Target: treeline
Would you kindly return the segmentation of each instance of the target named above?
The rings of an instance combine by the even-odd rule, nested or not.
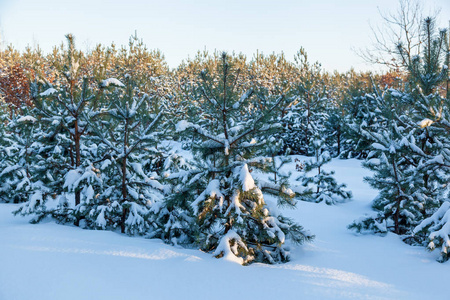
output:
[[[447,259],[449,232],[447,227],[450,155],[448,95],[448,55],[447,32],[434,29],[432,19],[425,19],[423,29],[426,43],[420,56],[411,57],[398,46],[398,55],[403,56],[404,68],[381,75],[350,71],[344,74],[324,72],[318,63],[311,63],[302,48],[291,62],[281,54],[255,55],[251,60],[242,55],[200,52],[195,58],[186,60],[176,69],[169,69],[159,51],[149,51],[139,39],[132,37],[127,48],[98,46],[88,54],[77,50],[72,35],[67,36],[68,46],[57,47],[50,55],[44,55],[37,49],[27,49],[23,54],[9,48],[1,52],[0,88],[3,102],[0,129],[0,199],[7,202],[23,202],[16,214],[33,215],[36,223],[47,216],[87,228],[119,229],[124,233],[160,238],[169,243],[198,247],[219,257],[226,256],[242,263],[287,261],[290,256],[284,244],[287,238],[299,244],[314,237],[292,220],[285,217],[264,200],[263,193],[276,195],[279,205],[294,206],[296,199],[330,204],[350,198],[351,193],[322,168],[332,157],[365,159],[364,165],[374,171],[374,176],[365,180],[381,191],[374,203],[375,214],[354,222],[350,227],[362,232],[369,231],[383,234],[393,232],[402,236],[407,242],[426,245],[431,249],[440,246],[443,260]],[[297,166],[301,174],[297,179],[304,188],[293,191],[288,184],[289,175],[281,170],[291,154],[309,155],[312,159]],[[175,142],[187,151],[183,154],[172,147]],[[268,173],[255,181],[253,174]]]
[[[353,99],[378,90],[382,91],[389,88],[402,88],[405,84],[406,74],[398,70],[382,74],[366,72],[358,72],[351,70],[345,73],[330,73],[323,70],[318,62],[310,62],[305,49],[300,49],[292,61],[288,60],[283,54],[275,54],[265,55],[258,52],[250,59],[243,55],[229,54],[231,62],[239,72],[247,87],[256,86],[266,89],[269,95],[284,95],[291,101],[282,109],[300,112],[301,120],[295,120],[295,125],[287,118],[284,125],[297,135],[296,140],[287,141],[286,147],[290,147],[293,154],[302,154],[311,155],[314,150],[310,147],[314,122],[322,122],[329,132],[326,144],[333,148],[333,156],[340,155],[342,151],[347,155],[353,145],[346,144],[345,128],[345,118],[349,115],[355,116],[364,104]],[[77,76],[84,79],[91,90],[100,87],[102,81],[107,78],[115,78],[125,83],[129,77],[141,93],[170,100],[170,106],[181,106],[182,102],[187,100],[186,93],[187,86],[198,79],[201,72],[216,73],[221,62],[221,53],[198,52],[194,58],[185,60],[175,69],[169,69],[161,52],[147,49],[146,45],[135,36],[131,36],[128,47],[118,48],[114,45],[107,46],[97,45],[94,50],[87,53],[78,50],[74,52],[78,65]],[[28,48],[22,53],[10,47],[0,52],[1,73],[0,78],[0,89],[3,100],[10,115],[25,106],[33,107],[33,88],[39,86],[40,92],[47,87],[58,85],[57,74],[64,71],[68,49],[62,45],[53,49],[52,53],[46,55],[38,48]],[[359,148],[349,156],[363,156]],[[99,96],[95,100],[97,105],[102,105],[103,98]],[[307,112],[305,117],[302,110]]]

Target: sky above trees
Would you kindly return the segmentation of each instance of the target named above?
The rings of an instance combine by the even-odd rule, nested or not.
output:
[[[205,0],[189,1],[176,0],[158,1],[135,0],[128,2],[113,0],[108,1],[88,0],[68,1],[46,0],[39,1],[29,0],[0,0],[0,30],[2,46],[10,44],[19,49],[24,49],[27,45],[34,46],[38,44],[44,51],[50,51],[53,46],[61,43],[68,32],[73,33],[77,39],[77,47],[83,50],[90,50],[98,43],[109,45],[112,41],[118,46],[127,44],[129,36],[137,32],[150,49],[159,49],[163,52],[170,67],[175,67],[185,58],[194,56],[198,50],[222,50],[240,52],[250,56],[258,50],[263,53],[284,52],[288,59],[293,59],[294,54],[303,46],[307,51],[310,60],[319,61],[326,70],[346,71],[352,67],[358,70],[374,69],[356,55],[354,49],[364,48],[371,43],[370,23],[375,27],[382,23],[379,11],[388,12],[396,10],[399,2],[390,0],[380,0],[364,1],[356,0],[336,1],[332,0],[306,1],[283,0],[275,2],[266,0],[230,1],[209,1]],[[447,26],[450,15],[450,2],[446,0],[429,0],[424,2],[424,14],[432,13],[440,8],[438,23],[440,27]]]

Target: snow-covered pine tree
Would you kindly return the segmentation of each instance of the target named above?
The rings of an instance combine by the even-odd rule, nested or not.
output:
[[[310,64],[305,50],[301,49],[296,55],[297,69],[299,81],[293,89],[289,93],[289,105],[286,109],[281,121],[283,125],[284,129],[282,136],[286,147],[290,148],[292,154],[313,155],[315,150],[310,148],[310,146],[315,133],[322,129],[328,117],[326,111],[330,101],[327,96],[326,87],[322,79],[322,71],[319,63]]]
[[[328,117],[325,123],[325,133],[326,143],[328,150],[333,157],[339,157],[343,148],[344,142],[344,135],[343,135],[345,123],[345,116],[344,111],[340,103],[333,99],[332,103],[328,109]]]
[[[428,17],[423,20],[421,37],[423,38],[423,48],[419,55],[413,55],[407,51],[407,45],[399,44],[397,46],[397,50],[403,65],[408,70],[408,77],[411,87],[414,88],[419,85],[423,94],[428,95],[432,94],[435,90],[438,84],[446,80],[446,76],[448,73],[448,66],[445,65],[445,60],[448,53],[448,41],[447,39],[448,33],[446,29],[442,29],[438,30],[436,27],[436,19],[433,17]]]
[[[210,53],[205,50],[197,53],[195,57],[182,62],[176,71],[175,76],[176,85],[175,94],[175,99],[171,100],[171,104],[168,108],[168,112],[171,116],[169,121],[173,122],[174,127],[181,120],[185,120],[188,115],[190,122],[203,126],[209,124],[207,120],[210,118],[204,110],[206,99],[202,96],[203,92],[199,85],[198,77],[200,72],[205,72],[217,75],[221,61],[221,53],[217,51]],[[232,63],[240,69],[241,84],[249,85],[250,80],[248,77],[246,58],[243,54],[231,56]],[[191,145],[194,140],[199,140],[198,135],[175,134],[174,138],[183,142],[183,149],[191,149]]]
[[[290,257],[284,245],[287,237],[298,244],[313,238],[302,227],[272,210],[266,202],[251,173],[257,169],[264,169],[270,162],[272,158],[255,157],[255,153],[269,142],[268,136],[272,130],[277,129],[280,125],[267,123],[284,100],[283,96],[273,99],[258,98],[258,102],[249,100],[258,94],[251,89],[239,96],[242,90],[238,70],[234,70],[228,56],[224,52],[219,71],[215,75],[202,72],[200,86],[205,103],[206,125],[202,126],[186,121],[179,121],[177,131],[193,131],[202,138],[201,143],[194,144],[194,152],[196,156],[196,168],[190,172],[191,178],[186,185],[188,187],[197,186],[189,193],[194,197],[191,206],[193,213],[197,220],[197,242],[204,251],[213,251],[216,257],[226,257],[242,263],[256,261],[273,263],[279,261],[285,261]]]
[[[10,202],[11,200],[10,191],[12,188],[11,184],[6,180],[4,179],[2,174],[9,168],[14,164],[14,160],[12,163],[11,161],[13,154],[9,150],[12,144],[11,140],[9,138],[9,134],[7,130],[7,125],[9,121],[9,116],[7,112],[6,104],[2,102],[2,93],[0,93],[0,183],[0,202]],[[1,75],[1,68],[0,73]]]
[[[449,100],[441,97],[437,92],[426,96],[421,93],[412,92],[411,97],[414,102],[414,106],[412,110],[409,126],[414,128],[414,141],[410,143],[410,159],[416,162],[415,169],[415,175],[417,182],[416,186],[417,192],[421,192],[423,199],[423,216],[419,221],[435,212],[442,203],[448,199],[448,183],[450,180],[450,141],[448,137],[448,133],[450,129],[450,121]]]
[[[196,219],[193,214],[193,210],[191,206],[192,198],[192,191],[196,191],[202,187],[199,178],[191,175],[196,172],[192,163],[175,150],[171,150],[165,160],[163,168],[163,181],[168,187],[164,200],[152,206],[152,213],[155,217],[154,222],[156,229],[151,233],[151,237],[161,238],[165,242],[177,245],[192,246],[195,242],[197,232]]]
[[[271,162],[266,171],[269,174],[268,181],[263,180],[262,178],[258,180],[258,185],[262,191],[268,193],[276,195],[280,197],[284,197],[288,203],[292,203],[292,197],[295,193],[289,189],[289,179],[291,175],[291,172],[287,172],[283,170],[284,166],[292,161],[289,156],[290,152],[289,147],[283,154],[284,142],[282,139],[277,140],[276,136],[271,136],[264,152],[264,156],[271,157]],[[280,204],[285,203],[282,200]]]
[[[48,90],[39,95],[35,95],[34,102],[37,104],[33,111],[33,115],[37,121],[34,124],[36,129],[33,136],[32,152],[30,156],[32,169],[30,170],[32,190],[26,203],[19,207],[15,214],[28,215],[34,215],[32,222],[38,222],[48,215],[51,215],[62,220],[67,219],[70,212],[67,210],[69,206],[73,209],[74,203],[69,204],[70,201],[64,191],[65,174],[71,169],[71,158],[68,154],[71,146],[71,141],[69,137],[69,133],[63,129],[64,121],[68,119],[64,109],[56,103],[58,102],[48,96]],[[56,89],[49,90],[56,93]]]
[[[380,108],[385,121],[384,126],[375,131],[363,127],[362,132],[368,139],[372,141],[370,153],[363,165],[374,172],[374,176],[365,178],[371,186],[379,190],[379,194],[372,205],[376,212],[375,215],[365,217],[355,221],[348,227],[361,232],[372,231],[376,233],[384,233],[391,231],[397,234],[407,234],[418,224],[423,217],[426,207],[433,204],[435,199],[427,195],[427,191],[423,189],[423,177],[417,175],[417,169],[419,162],[414,154],[417,149],[415,135],[415,128],[410,126],[409,111],[404,109],[409,99],[408,95],[394,90],[390,90],[383,94]]]
[[[65,53],[64,64],[55,70],[56,77],[53,85],[39,83],[32,85],[33,115],[37,120],[40,132],[35,132],[35,145],[36,151],[33,155],[33,192],[26,203],[14,213],[25,215],[30,214],[35,215],[34,221],[38,221],[47,215],[52,215],[62,221],[73,220],[77,226],[79,221],[73,214],[74,209],[81,203],[82,197],[90,197],[92,186],[98,185],[99,181],[92,167],[91,163],[97,154],[95,144],[85,145],[88,132],[88,125],[86,121],[88,108],[95,95],[89,87],[88,78],[81,78],[80,71],[80,65],[82,61],[82,53],[76,50],[73,36],[69,33],[66,37],[68,42],[68,47]],[[39,86],[47,86],[46,90],[40,93],[37,92]]]
[[[382,128],[385,120],[380,109],[382,100],[379,96],[379,92],[377,91],[374,93],[366,93],[361,95],[349,96],[351,98],[346,101],[346,114],[343,129],[343,137],[344,135],[343,148],[340,157],[343,158],[366,158],[370,147],[371,141],[362,132],[363,128],[368,129],[375,132]]]
[[[411,91],[414,102],[414,112],[411,122],[413,126],[417,127],[415,154],[418,158],[417,176],[423,179],[423,183],[420,187],[428,197],[434,200],[424,207],[425,212],[423,221],[413,230],[413,236],[405,238],[406,242],[422,244],[431,251],[440,247],[440,257],[438,261],[443,262],[449,260],[448,251],[450,247],[449,236],[449,196],[448,183],[450,179],[450,142],[448,135],[450,128],[450,119],[449,100],[439,95],[438,88],[439,84],[445,81],[448,66],[444,64],[444,58],[449,46],[446,42],[447,33],[444,29],[436,33],[434,26],[434,18],[425,18],[423,27],[425,38],[423,56],[415,57],[408,66],[410,82],[418,85]]]
[[[10,138],[11,134],[8,132],[7,125],[10,119],[9,115],[7,112],[7,105],[2,102],[2,95],[0,92],[0,202],[9,202],[13,201],[14,195],[11,195],[11,191],[14,189],[13,184],[17,181],[6,177],[10,177],[4,173],[10,173],[12,168],[16,163],[15,151],[10,151],[17,149],[11,147],[13,143]],[[1,75],[1,68],[0,73]]]
[[[421,95],[421,101],[418,101],[420,107],[424,108],[428,105],[428,111],[422,110],[416,111],[417,115],[413,119],[412,124],[417,127],[416,132],[417,140],[416,145],[413,150],[416,158],[419,162],[416,169],[416,176],[422,179],[421,185],[417,187],[430,199],[424,206],[424,219],[414,230],[412,236],[405,238],[405,241],[412,244],[420,244],[425,246],[431,251],[439,247],[441,248],[441,255],[438,261],[443,262],[448,260],[449,240],[449,221],[448,216],[449,204],[449,192],[448,183],[450,180],[450,141],[448,138],[448,133],[450,129],[450,119],[449,100],[441,97],[436,93],[425,96]]]
[[[10,113],[11,117],[4,116],[0,122],[0,130],[1,134],[0,141],[0,198],[2,201],[18,203],[28,200],[29,194],[32,189],[31,173],[33,169],[31,156],[34,151],[34,140],[33,131],[36,130],[34,124],[37,120],[28,114],[28,108],[23,108],[22,115],[18,115],[13,111]]]
[[[362,218],[349,226],[359,231],[369,230],[381,233],[392,231],[398,234],[412,233],[414,227],[424,220],[413,232],[419,233],[414,238],[408,237],[404,240],[413,243],[417,242],[422,243],[427,240],[426,230],[434,230],[441,225],[439,220],[443,215],[443,208],[436,211],[448,193],[446,186],[449,179],[450,155],[448,137],[448,109],[445,100],[435,93],[437,85],[442,81],[447,67],[441,65],[445,54],[444,50],[446,31],[442,29],[437,35],[434,26],[434,19],[426,18],[423,26],[424,46],[420,55],[411,56],[400,43],[397,47],[398,52],[407,71],[410,84],[406,86],[405,92],[390,90],[380,98],[382,114],[387,123],[381,131],[363,130],[364,134],[374,142],[365,166],[374,171],[374,176],[366,179],[373,186],[381,191],[373,203],[378,215]],[[436,225],[430,226],[433,220]],[[429,240],[433,234],[429,232]],[[435,211],[438,215],[431,216]]]
[[[109,107],[103,109],[100,121],[90,122],[94,136],[93,140],[99,144],[99,160],[95,162],[102,181],[102,190],[97,195],[85,198],[77,209],[76,214],[85,217],[87,227],[103,229],[119,227],[122,233],[132,234],[143,234],[152,229],[151,206],[156,202],[161,201],[164,187],[159,181],[159,175],[156,171],[156,164],[162,159],[160,150],[158,150],[160,131],[156,129],[162,115],[161,106],[157,112],[149,108],[153,106],[153,99],[144,93],[140,95],[129,77],[126,86],[116,79],[111,78],[102,81],[102,86],[111,90],[105,94]]]
[[[349,199],[352,197],[352,192],[344,190],[346,186],[345,184],[338,184],[334,176],[334,171],[329,172],[324,170],[324,165],[331,161],[331,156],[328,150],[325,149],[325,139],[323,134],[316,133],[313,139],[311,148],[314,149],[314,158],[306,161],[305,163],[304,172],[297,180],[301,182],[304,187],[306,187],[302,194],[303,200],[317,202],[324,202],[329,205]],[[309,175],[312,172],[317,174]]]
[[[159,50],[152,50],[148,49],[143,40],[136,33],[129,38],[128,47],[122,47],[117,51],[112,63],[114,64],[110,71],[111,72],[108,76],[103,78],[113,77],[125,82],[127,76],[133,79],[135,87],[139,88],[140,92],[145,93],[151,96],[156,95],[160,96],[168,94],[172,80],[168,77],[169,73],[169,68],[164,59],[163,53]],[[157,105],[156,100],[154,105]]]
[[[414,154],[419,162],[416,175],[424,179],[422,188],[427,196],[436,200],[429,206],[425,207],[427,216],[438,208],[443,200],[442,196],[445,192],[447,184],[450,179],[450,162],[449,158],[450,148],[450,142],[448,138],[448,131],[450,127],[449,99],[443,98],[439,93],[439,85],[445,81],[445,75],[448,68],[444,63],[447,35],[447,30],[436,31],[434,18],[426,18],[423,22],[424,45],[421,57],[414,57],[407,66],[409,73],[409,79],[412,84],[409,91],[412,109],[410,126],[416,128],[415,138],[417,148],[413,148]]]
[[[432,215],[424,219],[419,225],[414,228],[412,238],[418,240],[431,251],[440,248],[440,256],[438,259],[439,262],[444,262],[449,259],[450,243],[450,201],[444,201],[439,209],[435,211]]]
[[[381,84],[383,77],[369,73],[357,73],[352,69],[344,74],[335,74],[330,80],[329,87],[329,93],[332,100],[332,107],[328,108],[329,117],[326,124],[327,130],[327,143],[333,149],[335,149],[334,144],[338,144],[339,157],[344,159],[351,158],[356,158],[361,159],[366,157],[370,143],[362,134],[360,129],[361,125],[372,127],[375,131],[384,120],[379,117],[381,113],[378,96],[380,93],[378,90],[380,85],[385,89],[385,84]],[[388,77],[391,79],[394,75]]]

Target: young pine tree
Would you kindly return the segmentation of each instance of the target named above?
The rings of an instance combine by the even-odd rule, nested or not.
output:
[[[406,237],[407,242],[431,243],[436,234],[435,230],[444,224],[446,220],[440,220],[444,215],[445,205],[441,206],[448,194],[447,187],[450,171],[448,132],[448,100],[441,98],[437,92],[437,87],[443,80],[448,66],[442,65],[445,55],[446,30],[436,31],[433,18],[426,18],[423,23],[423,47],[418,55],[412,56],[401,43],[397,47],[398,53],[407,71],[409,83],[404,91],[389,90],[383,97],[379,97],[379,110],[385,121],[384,126],[377,131],[363,128],[363,132],[372,142],[372,148],[365,166],[374,171],[374,176],[366,180],[381,192],[372,205],[377,211],[377,215],[367,217],[353,223],[350,227],[360,231],[370,230],[381,233],[391,231],[397,234],[417,233],[414,237]],[[440,237],[446,242],[443,233]]]
[[[324,84],[322,71],[319,63],[309,64],[305,50],[301,49],[295,58],[297,63],[297,75],[298,81],[295,87],[291,89],[289,93],[290,99],[289,104],[285,110],[281,121],[283,125],[284,130],[281,136],[286,146],[291,149],[291,154],[314,155],[314,149],[310,148],[314,135],[323,130],[325,123],[328,118],[327,109],[331,101],[327,96],[326,85]]]
[[[67,35],[68,47],[65,52],[64,63],[54,71],[57,75],[53,84],[47,88],[44,92],[38,93],[36,83],[32,87],[32,94],[34,107],[33,114],[40,132],[35,132],[35,141],[34,145],[36,150],[33,154],[33,192],[26,203],[17,210],[15,214],[35,214],[35,221],[39,221],[47,215],[52,215],[62,221],[73,220],[77,226],[80,220],[73,214],[75,208],[81,203],[82,197],[88,197],[87,193],[92,181],[98,181],[92,170],[92,162],[96,155],[96,144],[89,144],[88,135],[89,130],[87,120],[89,106],[97,95],[89,88],[89,79],[81,76],[80,69],[83,58],[83,54],[75,49],[74,37],[71,34]]]
[[[35,151],[34,136],[33,132],[36,130],[34,122],[38,121],[33,117],[27,114],[28,110],[26,108],[22,111],[23,116],[17,115],[12,111],[11,118],[7,117],[1,121],[0,126],[1,135],[0,140],[0,199],[3,201],[17,203],[27,201],[32,189],[32,182],[31,173],[33,170],[32,159],[32,155]]]
[[[385,125],[377,131],[373,131],[368,128],[363,128],[363,134],[372,141],[371,148],[364,166],[374,172],[374,176],[365,178],[371,186],[379,190],[379,194],[372,205],[376,212],[376,215],[365,217],[348,226],[360,232],[371,231],[378,233],[385,233],[389,231],[402,235],[409,233],[422,219],[426,208],[435,204],[436,198],[429,195],[429,191],[423,188],[424,183],[423,178],[417,171],[420,164],[417,154],[420,150],[416,145],[416,129],[411,124],[408,110],[402,110],[406,105],[401,102],[409,99],[408,95],[392,90],[384,94],[381,102]]]
[[[302,185],[307,188],[304,192],[304,199],[308,201],[319,202],[323,201],[327,204],[330,205],[343,200],[349,199],[353,196],[350,191],[345,191],[344,189],[346,185],[337,183],[334,177],[334,171],[328,172],[324,170],[324,165],[331,161],[331,156],[329,151],[325,150],[325,142],[324,137],[317,133],[314,137],[311,148],[314,149],[314,158],[305,162],[304,174],[297,179],[302,182]],[[313,175],[308,175],[309,172],[317,173]]]
[[[216,257],[224,256],[242,263],[249,263],[255,261],[274,263],[287,260],[289,255],[284,245],[287,238],[291,238],[293,242],[301,243],[312,238],[302,227],[272,210],[266,201],[252,174],[259,170],[267,169],[271,162],[271,158],[258,157],[258,152],[268,144],[270,133],[280,125],[270,123],[284,97],[251,99],[258,94],[252,90],[242,93],[239,70],[235,70],[229,62],[229,58],[224,52],[219,70],[215,75],[202,72],[199,86],[204,102],[203,126],[186,121],[178,122],[177,130],[194,132],[202,139],[193,145],[196,160],[195,169],[190,171],[190,179],[185,186],[194,189],[189,191],[193,200],[190,205],[195,218],[197,242],[204,251],[212,251]]]
[[[116,79],[108,79],[101,82],[104,87],[112,86],[105,96],[110,106],[105,108],[100,120],[90,123],[94,135],[93,139],[97,142],[101,158],[96,163],[102,184],[102,190],[94,197],[85,198],[75,213],[86,218],[87,226],[101,229],[119,227],[122,233],[132,234],[143,234],[152,230],[152,222],[151,209],[152,205],[161,200],[165,188],[159,181],[159,175],[155,170],[161,154],[157,148],[161,132],[156,128],[161,119],[163,110],[150,112],[149,107],[153,106],[153,100],[146,94],[139,95],[136,90],[130,78],[126,86]]]

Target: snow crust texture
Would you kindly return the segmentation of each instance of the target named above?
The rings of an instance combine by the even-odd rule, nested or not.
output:
[[[258,264],[242,267],[225,242],[225,259],[216,259],[207,253],[170,246],[160,241],[129,237],[108,231],[82,230],[75,227],[59,225],[51,221],[45,221],[38,225],[29,224],[27,218],[16,218],[10,213],[18,207],[13,204],[0,204],[0,299],[70,300],[89,299],[191,299],[229,299],[231,295],[222,292],[224,280],[240,298],[255,299],[349,299],[448,299],[448,290],[442,287],[450,271],[450,265],[434,262],[438,253],[428,252],[422,247],[412,247],[402,242],[396,235],[389,233],[384,237],[369,235],[358,236],[345,229],[352,220],[370,211],[370,203],[377,193],[361,180],[371,172],[360,167],[360,161],[352,160],[333,160],[330,165],[336,172],[336,176],[345,180],[355,199],[347,203],[330,206],[323,203],[299,202],[297,210],[283,210],[284,214],[296,220],[301,220],[303,225],[316,234],[316,242],[299,246],[291,245],[291,262],[274,265]],[[275,199],[268,196],[264,199],[272,206]],[[231,231],[224,238],[231,239],[236,238]],[[296,168],[292,162],[287,168]]]

